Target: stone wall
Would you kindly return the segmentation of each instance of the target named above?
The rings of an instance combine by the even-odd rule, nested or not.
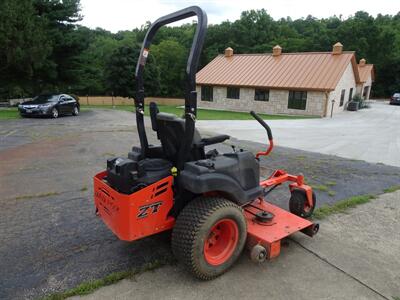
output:
[[[201,101],[201,87],[197,85],[198,103],[199,108],[206,108],[223,109],[237,111],[246,111],[253,110],[259,113],[274,114],[301,115],[323,116],[325,105],[326,97],[324,92],[312,91],[307,92],[306,110],[288,109],[288,102],[289,90],[281,90],[271,89],[269,93],[269,101],[255,101],[254,96],[255,90],[252,88],[240,88],[240,99],[232,99],[226,98],[226,87],[216,86],[213,87],[213,102],[205,101]]]

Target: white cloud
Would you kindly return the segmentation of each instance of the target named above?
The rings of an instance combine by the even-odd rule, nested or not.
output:
[[[359,10],[363,10],[373,15],[380,13],[385,14],[396,14],[399,10],[398,1],[388,0],[373,1],[369,0],[355,0],[351,1],[347,0],[326,1],[320,0],[283,0],[277,1],[255,0],[243,0],[239,1],[231,0],[202,0],[196,1],[174,0],[147,0],[143,1],[125,0],[115,0],[111,1],[101,0],[81,0],[82,13],[84,18],[81,24],[92,28],[99,27],[115,32],[122,30],[129,30],[142,25],[147,21],[153,21],[159,17],[185,7],[192,5],[197,5],[203,8],[208,14],[209,23],[216,24],[228,19],[232,21],[238,19],[242,11],[247,10],[264,8],[275,19],[289,16],[294,19],[312,15],[319,18],[335,15],[347,17]]]

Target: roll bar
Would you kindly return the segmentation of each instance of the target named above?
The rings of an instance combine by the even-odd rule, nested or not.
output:
[[[135,76],[136,80],[136,91],[135,100],[137,127],[142,151],[142,155],[146,156],[149,148],[144,125],[144,82],[143,73],[152,40],[159,28],[167,24],[171,23],[194,16],[197,16],[198,21],[194,37],[188,58],[186,70],[185,97],[185,134],[183,139],[183,143],[179,151],[177,166],[178,170],[182,169],[190,150],[192,144],[195,126],[195,122],[197,111],[197,102],[196,83],[195,78],[207,28],[207,15],[202,9],[196,6],[192,6],[167,15],[156,20],[149,28],[144,39],[136,68]]]

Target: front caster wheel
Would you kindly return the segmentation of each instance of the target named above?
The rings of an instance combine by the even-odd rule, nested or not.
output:
[[[256,263],[261,263],[265,261],[267,257],[267,249],[262,246],[258,244],[251,249],[250,256],[251,260]]]
[[[289,201],[289,208],[290,212],[294,214],[303,218],[307,218],[311,217],[315,208],[316,202],[316,196],[314,192],[312,192],[312,206],[310,207],[308,203],[306,193],[304,190],[298,189],[294,189],[291,193],[291,197]]]
[[[178,217],[172,233],[172,249],[175,256],[180,261],[198,278],[204,280],[210,280],[226,272],[234,263],[240,255],[245,245],[247,234],[247,224],[242,209],[232,202],[226,199],[218,197],[200,197],[191,201],[182,211]]]

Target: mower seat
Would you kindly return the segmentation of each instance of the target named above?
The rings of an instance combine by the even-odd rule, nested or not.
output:
[[[161,142],[165,157],[175,164],[177,161],[178,155],[185,129],[185,120],[176,116],[176,115],[168,113],[159,112],[157,105],[153,101],[150,104],[150,116],[153,130],[156,131],[158,138]],[[230,138],[228,135],[221,135],[202,139],[197,129],[195,129],[192,145],[188,161],[193,161],[203,159],[205,159],[205,154],[204,147],[210,145],[222,142]]]

